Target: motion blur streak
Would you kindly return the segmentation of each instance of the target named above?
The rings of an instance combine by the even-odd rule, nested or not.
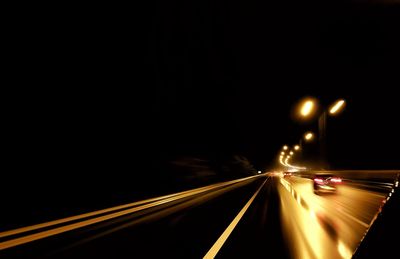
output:
[[[318,195],[314,194],[312,186],[312,180],[294,176],[287,179],[280,178],[281,185],[278,189],[280,194],[281,210],[281,216],[283,224],[283,230],[293,258],[350,258],[368,229],[377,212],[382,204],[385,194],[353,186],[345,183],[338,186],[337,193],[333,194]]]
[[[3,234],[0,244],[1,253],[12,258],[74,258],[87,257],[128,258],[132,253],[148,255],[148,258],[158,258],[157,252],[162,250],[167,258],[212,258],[217,255],[226,258],[261,258],[267,253],[273,252],[280,256],[274,258],[348,258],[352,256],[387,200],[394,197],[398,171],[332,171],[328,173],[343,181],[337,187],[336,192],[315,194],[313,188],[315,176],[319,174],[314,171],[298,171],[290,174],[275,172],[260,174],[245,178],[215,184],[178,193],[119,206],[33,226],[34,231],[13,230],[21,234],[15,236]],[[46,223],[48,227],[40,229]],[[159,249],[154,249],[155,243]]]
[[[20,228],[2,232],[0,234],[0,238],[18,234],[35,230],[56,225],[69,222],[102,214],[118,210],[136,206],[172,197],[189,193],[193,193],[195,191],[206,191],[212,188],[217,188],[225,185],[234,183],[252,178],[253,176],[249,177],[238,180],[234,180],[227,182],[214,184],[207,186],[185,191],[172,194],[144,200],[122,205],[117,206],[92,212],[82,214],[52,221],[47,222],[30,226]]]
[[[39,229],[56,225],[69,222],[76,220],[99,215],[105,213],[136,206],[147,203],[168,198],[190,192],[191,191],[186,191],[182,192],[163,196],[155,198],[148,199],[141,201],[131,203],[110,208],[82,214],[52,221],[34,225],[6,231],[0,233],[0,238],[18,234],[20,233],[27,232]],[[204,187],[198,188],[198,190],[206,188]]]
[[[343,243],[339,241],[338,244],[338,250],[340,254],[343,258],[350,258],[352,257],[352,253]]]
[[[258,175],[227,182],[215,184],[208,186],[195,189],[176,194],[168,195],[139,202],[119,206],[112,208],[67,218],[40,224],[29,227],[9,231],[1,233],[3,237],[36,229],[43,228],[43,226],[51,226],[63,222],[67,222],[76,219],[80,219],[88,217],[88,214],[95,215],[106,212],[111,212],[123,207],[130,206],[146,203],[146,204],[132,208],[86,220],[68,225],[64,226],[17,238],[6,241],[0,243],[0,250],[9,248],[30,242],[66,232],[115,218],[164,204],[188,197],[234,184],[248,180],[260,176]],[[149,203],[150,200],[155,201]]]
[[[119,220],[115,220],[114,222],[104,223],[103,226],[110,225],[116,225],[113,228],[103,231],[96,235],[92,235],[89,237],[65,247],[67,249],[79,246],[83,244],[108,235],[127,228],[144,223],[148,223],[152,221],[160,220],[173,214],[176,213],[188,210],[191,207],[195,207],[201,204],[203,204],[217,197],[232,191],[240,188],[250,183],[252,181],[241,181],[236,184],[232,185],[228,185],[208,192],[197,195],[193,198],[192,196],[187,199],[181,202],[181,200],[177,201],[177,204],[167,204],[172,206],[170,206],[163,208],[159,210],[154,213],[150,213],[143,217],[136,219],[129,219],[130,214],[125,219],[122,217],[118,219],[121,221],[127,221],[123,224],[117,224]]]
[[[217,254],[234,229],[243,216],[254,200],[255,198],[258,194],[269,178],[267,178],[261,185],[250,199],[234,219],[223,233],[207,253],[204,257],[205,259],[214,258]]]

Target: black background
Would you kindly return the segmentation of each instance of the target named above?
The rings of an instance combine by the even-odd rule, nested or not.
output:
[[[269,2],[259,3],[248,1],[163,1],[143,7],[111,6],[104,5],[56,7],[33,12],[28,7],[23,13],[24,19],[11,18],[10,24],[15,25],[7,52],[11,55],[5,73],[9,78],[3,82],[11,92],[4,95],[7,104],[3,111],[3,165],[1,186],[6,207],[12,209],[11,216],[22,210],[34,220],[56,211],[69,215],[71,207],[85,211],[92,208],[191,187],[197,184],[183,181],[167,167],[170,162],[183,157],[194,157],[217,163],[235,155],[246,156],[258,171],[273,167],[282,144],[295,144],[306,130],[316,130],[316,120],[301,124],[292,120],[290,115],[295,103],[305,96],[315,96],[324,108],[339,98],[346,98],[346,110],[339,116],[328,120],[328,151],[331,168],[346,169],[399,169],[399,98],[397,91],[399,84],[399,63],[398,6],[392,3],[328,2]],[[12,225],[22,219],[9,216]]]

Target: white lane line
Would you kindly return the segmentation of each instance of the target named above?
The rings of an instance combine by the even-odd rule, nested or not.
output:
[[[173,194],[145,200],[140,201],[131,203],[110,208],[82,214],[65,218],[60,219],[42,223],[25,227],[20,228],[2,232],[0,234],[0,238],[18,234],[35,230],[56,225],[72,221],[89,217],[94,216],[105,213],[136,206],[151,202],[160,200],[179,195],[180,193],[176,193],[178,194]]]
[[[249,177],[223,183],[217,186],[207,187],[204,191],[204,188],[195,189],[176,196],[171,197],[150,203],[116,212],[108,214],[94,218],[85,220],[60,227],[58,227],[48,230],[33,234],[29,234],[25,236],[9,240],[8,241],[0,242],[0,250],[6,249],[48,237],[60,234],[69,231],[84,227],[104,221],[119,217],[146,209],[150,208],[171,202],[188,197],[208,191],[216,189],[220,187],[224,187],[231,184],[235,184],[254,177]]]
[[[245,205],[242,209],[226,229],[218,239],[207,253],[203,258],[204,259],[214,258],[221,248],[230,235],[245,213],[251,204],[266,182],[269,178],[268,176],[267,178],[262,184],[259,188]]]
[[[348,213],[344,211],[339,212],[346,216],[355,221],[361,225],[367,228],[369,227],[369,224],[366,223],[360,220]]]
[[[353,220],[363,226],[368,228],[371,225],[369,224],[364,222],[358,219],[347,212],[343,211],[340,212],[340,213],[349,218]],[[346,188],[352,189],[352,191],[361,192],[366,193],[371,196],[374,196],[382,198],[386,197],[382,195],[381,194],[369,191],[361,190],[350,186],[346,186]],[[343,204],[336,201],[336,204],[340,204],[338,205],[342,207],[345,207],[342,205]],[[285,180],[284,180],[284,181],[288,182]]]
[[[0,238],[1,238],[40,229],[42,228],[55,226],[60,224],[82,219],[107,213],[122,209],[126,209],[141,205],[147,203],[155,202],[161,200],[179,196],[188,193],[192,193],[196,191],[202,190],[206,191],[216,188],[242,181],[255,177],[259,176],[251,176],[245,178],[214,184],[207,186],[201,187],[194,189],[157,197],[135,202],[117,206],[109,208],[91,212],[73,216],[51,221],[29,226],[11,230],[0,232]]]

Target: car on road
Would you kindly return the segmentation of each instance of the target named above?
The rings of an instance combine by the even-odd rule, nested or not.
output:
[[[313,186],[314,192],[315,194],[326,193],[336,193],[338,184],[342,183],[342,179],[339,177],[333,175],[327,174],[319,174],[314,176],[313,181]]]
[[[283,174],[284,178],[292,176],[292,173],[290,172],[284,172]]]

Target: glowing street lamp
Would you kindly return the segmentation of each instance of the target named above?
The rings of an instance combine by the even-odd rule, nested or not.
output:
[[[334,115],[338,113],[344,108],[345,102],[342,98],[341,100],[339,100],[333,104],[329,110],[329,113],[332,115]]]
[[[325,109],[325,107],[321,112],[317,112],[319,104],[318,100],[312,97],[307,97],[299,102],[299,104],[295,110],[295,112],[297,115],[296,117],[300,119],[305,120],[313,119],[315,114],[318,113],[318,133],[320,153],[321,162],[326,165],[326,135],[327,119],[328,115],[333,116],[338,115],[344,108],[347,102],[343,99],[339,99]],[[304,141],[312,141],[315,135],[307,133],[304,137]],[[302,140],[300,140],[300,145],[299,149],[302,149]]]
[[[314,134],[311,132],[306,132],[300,140],[298,145],[295,145],[294,148],[295,151],[299,152],[300,157],[301,155],[301,150],[303,150],[303,137],[305,141],[308,142],[312,141],[314,137]]]
[[[314,138],[314,134],[311,132],[307,132],[306,134],[305,132],[304,138],[306,141],[310,141]]]
[[[311,100],[306,100],[301,107],[300,111],[300,115],[303,117],[307,117],[309,116],[313,113],[315,106],[315,102]]]
[[[324,110],[320,116],[318,122],[319,135],[320,149],[321,160],[326,166],[326,143],[327,139],[326,135],[327,129],[326,131],[327,125],[327,115],[328,111]],[[329,110],[329,114],[333,116],[334,115],[338,114],[341,110],[343,110],[345,104],[345,100],[341,99],[339,99],[330,106]]]
[[[283,150],[288,150],[288,146],[286,145],[284,145],[283,148]]]

